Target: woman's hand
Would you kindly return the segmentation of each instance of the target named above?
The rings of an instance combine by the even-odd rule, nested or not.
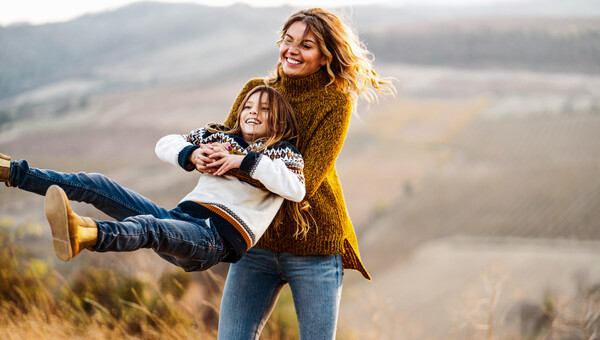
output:
[[[209,157],[217,152],[227,152],[232,149],[229,143],[219,144],[221,143],[212,143],[210,144],[201,144],[199,148],[195,150],[190,156],[190,162],[194,164],[197,171],[205,173],[212,173],[217,169],[207,166],[216,160]]]
[[[213,161],[207,165],[208,168],[215,171],[211,172],[214,176],[220,176],[224,174],[231,169],[239,168],[245,156],[243,155],[237,155],[229,154],[229,152],[222,152],[215,152],[209,156]]]

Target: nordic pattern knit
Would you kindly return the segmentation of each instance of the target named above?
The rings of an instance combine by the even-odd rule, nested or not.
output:
[[[259,151],[261,141],[250,145],[240,137],[223,133],[212,129],[203,128],[192,131],[189,135],[168,135],[158,141],[155,151],[159,158],[174,165],[178,165],[188,171],[194,170],[195,166],[189,160],[190,155],[202,144],[215,143],[229,143],[233,149],[229,153],[244,155],[240,170],[262,184],[266,190],[249,185],[232,176],[215,176],[208,174],[201,174],[196,187],[182,199],[179,205],[183,211],[195,217],[210,218],[220,234],[235,251],[227,261],[236,262],[251,247],[255,245],[276,215],[285,199],[300,202],[305,194],[305,187],[302,156],[290,142],[282,141]]]
[[[311,207],[309,211],[316,222],[317,226],[311,228],[305,239],[293,237],[297,227],[293,221],[285,219],[283,225],[270,226],[256,246],[276,252],[286,252],[298,255],[318,255],[341,254],[344,268],[359,270],[366,279],[372,280],[360,258],[357,239],[347,211],[341,187],[335,167],[335,163],[345,139],[352,111],[352,103],[349,97],[341,91],[330,86],[326,87],[328,79],[324,70],[303,78],[291,78],[283,74],[277,82],[270,85],[279,91],[290,103],[294,110],[299,126],[299,134],[300,140],[298,149],[304,158],[304,173],[306,181],[306,199]],[[253,88],[264,83],[264,79],[251,79],[242,89],[233,105],[229,115],[225,121],[225,125],[233,126],[237,119],[237,110],[246,94]]]

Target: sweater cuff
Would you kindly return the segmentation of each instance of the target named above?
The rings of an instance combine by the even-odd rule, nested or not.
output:
[[[250,151],[243,159],[239,169],[243,172],[251,176],[251,178],[256,168],[257,167],[261,157],[261,153],[254,151]]]
[[[189,160],[190,156],[195,150],[199,148],[199,146],[197,145],[189,145],[185,147],[179,152],[178,158],[178,162],[181,167],[187,171],[191,171],[195,169],[195,165],[191,162]]]

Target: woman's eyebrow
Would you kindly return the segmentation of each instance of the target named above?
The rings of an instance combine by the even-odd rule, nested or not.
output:
[[[316,44],[316,42],[312,40],[304,38],[300,41],[304,43],[308,42],[311,43]],[[285,36],[293,40],[295,39],[290,35],[286,33]]]

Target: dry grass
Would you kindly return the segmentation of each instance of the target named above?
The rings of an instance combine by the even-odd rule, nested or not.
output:
[[[15,225],[5,218],[0,222],[0,339],[110,339],[216,339],[219,307],[224,277],[209,271],[190,274],[171,266],[164,268],[155,265],[153,271],[142,268],[127,271],[125,266],[113,261],[109,267],[103,267],[89,255],[66,270],[58,268],[45,254],[47,249],[41,252],[39,246],[31,247],[41,239],[47,242],[40,248],[51,248],[51,243],[39,233],[39,228],[31,225]],[[297,339],[297,326],[291,296],[288,292],[280,298],[280,305],[274,312],[263,333],[263,339]]]

